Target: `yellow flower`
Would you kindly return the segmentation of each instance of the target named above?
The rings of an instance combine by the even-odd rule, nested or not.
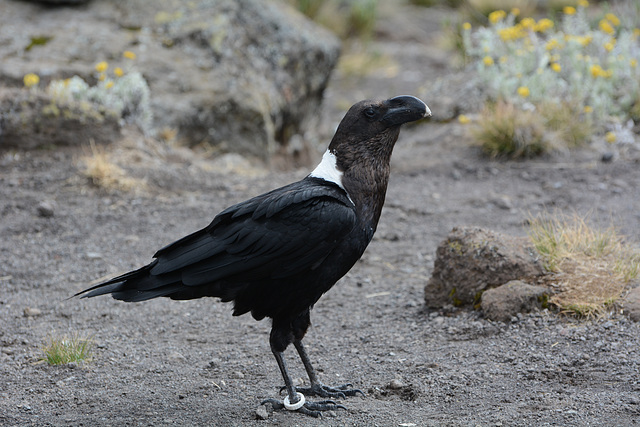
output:
[[[608,34],[614,34],[615,30],[609,21],[605,19],[601,19],[599,23],[599,28],[604,32]]]
[[[493,24],[495,24],[499,22],[505,18],[507,13],[503,10],[497,10],[492,12],[491,12],[488,17],[489,21]]]
[[[636,67],[638,63],[639,62],[635,59],[631,59],[630,61],[630,65],[632,68],[636,68]]]
[[[506,63],[508,61],[508,57],[504,56],[501,56],[499,59],[499,63],[502,64]]]
[[[574,7],[570,6],[565,6],[563,9],[563,13],[567,15],[573,15],[576,13],[576,9]]]
[[[518,96],[519,95],[524,98],[526,98],[530,95],[530,91],[528,87],[524,86],[522,86],[517,89]]]
[[[111,89],[109,88],[113,87],[114,83],[113,81],[109,81],[105,84],[105,88],[107,89]]]
[[[485,56],[483,59],[483,64],[484,62],[485,66],[490,66],[494,64],[494,62],[493,58],[489,56]]]
[[[40,80],[38,75],[33,73],[29,73],[24,76],[23,81],[25,87],[29,88],[34,86],[38,84]]]
[[[117,77],[121,77],[125,74],[124,73],[122,69],[123,68],[117,67],[114,69],[114,73]]]
[[[467,124],[471,122],[470,118],[467,116],[462,114],[458,116],[458,122],[462,124]]]
[[[578,0],[577,4],[581,7],[585,7],[585,8],[589,6],[589,2],[586,0]]]
[[[102,61],[98,63],[97,63],[95,67],[95,70],[100,73],[101,73],[105,72],[108,68],[108,64],[106,61]]]
[[[586,35],[588,36],[579,37],[579,42],[583,47],[589,45],[591,42],[593,37],[590,35]]]
[[[640,28],[634,28],[632,33],[635,38],[636,38],[640,37]]]
[[[584,113],[588,113],[586,114],[593,112],[593,108],[591,106],[587,105],[583,107],[585,108],[583,109]]]
[[[590,72],[593,78],[601,77],[608,78],[612,76],[613,73],[612,70],[604,70],[600,65],[596,64],[595,64],[590,67]]]
[[[560,44],[557,39],[550,39],[545,45],[545,49],[549,51],[559,47]]]
[[[134,60],[136,59],[136,55],[134,52],[130,51],[124,51],[122,56],[128,59]]]
[[[469,22],[464,22],[462,26],[464,30],[470,30],[472,26],[471,25]]]
[[[106,79],[106,75],[103,73],[101,73],[98,78],[99,81],[104,81]]]
[[[554,22],[547,18],[543,18],[535,24],[534,29],[535,31],[540,32],[544,32],[554,27]]]
[[[503,41],[508,41],[515,40],[526,37],[527,34],[521,26],[517,25],[516,26],[500,29],[498,30],[498,34]]]
[[[532,18],[528,17],[523,19],[522,19],[519,25],[523,27],[523,28],[532,29],[535,27],[535,20]]]
[[[554,72],[558,73],[562,70],[561,65],[555,62],[551,64],[551,68]]]
[[[604,48],[609,52],[610,52],[614,49],[615,45],[614,42],[610,41],[604,44]],[[615,40],[614,38],[613,40]]]
[[[610,131],[605,134],[605,141],[610,144],[614,143],[615,142],[617,138],[615,132],[611,131]]]
[[[511,14],[514,16],[519,16],[521,11],[520,10],[519,8],[512,8],[511,10]]]
[[[605,17],[609,22],[615,26],[619,26],[620,25],[620,21],[618,17],[615,14],[611,13],[607,13],[605,16]]]

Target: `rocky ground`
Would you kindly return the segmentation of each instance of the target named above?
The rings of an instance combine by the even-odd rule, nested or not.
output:
[[[160,149],[135,134],[109,148],[131,176],[147,179],[148,189],[139,192],[110,194],[91,186],[79,172],[79,158],[87,152],[69,147],[53,151],[4,152],[0,158],[0,419],[2,425],[569,425],[635,425],[640,419],[640,325],[615,312],[606,318],[580,322],[546,311],[519,316],[506,323],[487,321],[479,312],[449,308],[429,311],[423,305],[423,290],[433,268],[435,248],[454,226],[475,225],[514,235],[525,235],[525,218],[545,210],[591,214],[594,223],[615,224],[632,242],[639,243],[640,205],[635,189],[640,182],[639,156],[632,150],[619,149],[611,162],[602,162],[599,145],[524,163],[489,161],[470,145],[463,124],[428,122],[404,129],[394,153],[392,179],[378,232],[362,260],[314,308],[306,345],[326,384],[352,383],[367,394],[341,401],[348,409],[329,413],[320,421],[293,413],[258,411],[260,400],[277,396],[282,381],[268,346],[269,323],[231,317],[231,307],[210,299],[181,302],[161,300],[129,305],[106,297],[87,300],[67,299],[93,281],[147,263],[156,249],[202,227],[224,207],[306,175],[308,169],[276,173],[260,167],[225,169],[224,164],[200,160],[197,153]],[[438,25],[428,31],[419,23],[440,21],[437,12],[408,11],[402,32],[377,43],[375,48],[390,55],[399,66],[394,75],[347,76],[336,72],[325,97],[322,125],[328,139],[347,105],[362,98],[418,93],[430,104],[428,82],[450,72],[443,50],[432,48]],[[94,338],[94,353],[92,362],[52,367],[38,360],[47,338],[76,333]],[[289,350],[289,365],[296,378],[304,378],[302,367]]]

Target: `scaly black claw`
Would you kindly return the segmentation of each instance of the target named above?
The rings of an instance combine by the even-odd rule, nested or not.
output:
[[[309,387],[296,387],[296,391],[305,394],[303,395],[345,399],[343,398],[354,396],[358,394],[365,395],[360,389],[352,389],[352,384],[348,383],[336,387],[332,387],[317,383],[318,384],[313,384]]]
[[[305,402],[303,406],[295,411],[307,415],[312,416],[317,418],[322,416],[322,412],[325,411],[340,409],[346,410],[347,408],[342,405],[337,404],[333,401],[329,400],[314,402]],[[285,408],[284,403],[281,401],[271,398],[262,401],[260,405],[271,404],[274,410],[280,410]]]

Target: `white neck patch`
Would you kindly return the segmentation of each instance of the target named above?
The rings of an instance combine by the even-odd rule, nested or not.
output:
[[[346,190],[343,185],[342,180],[343,172],[338,169],[337,164],[337,160],[334,154],[327,149],[323,156],[321,161],[317,167],[309,174],[309,176],[322,179],[336,184],[346,192]],[[353,202],[347,192],[348,199]]]

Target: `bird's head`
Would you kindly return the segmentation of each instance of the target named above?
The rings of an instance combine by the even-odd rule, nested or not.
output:
[[[371,156],[379,161],[388,162],[394,145],[398,138],[400,127],[403,124],[431,116],[431,111],[424,102],[414,96],[398,96],[384,101],[366,100],[357,103],[350,108],[341,122],[329,146],[329,151],[336,156],[338,169],[345,171],[353,161],[359,158]]]

